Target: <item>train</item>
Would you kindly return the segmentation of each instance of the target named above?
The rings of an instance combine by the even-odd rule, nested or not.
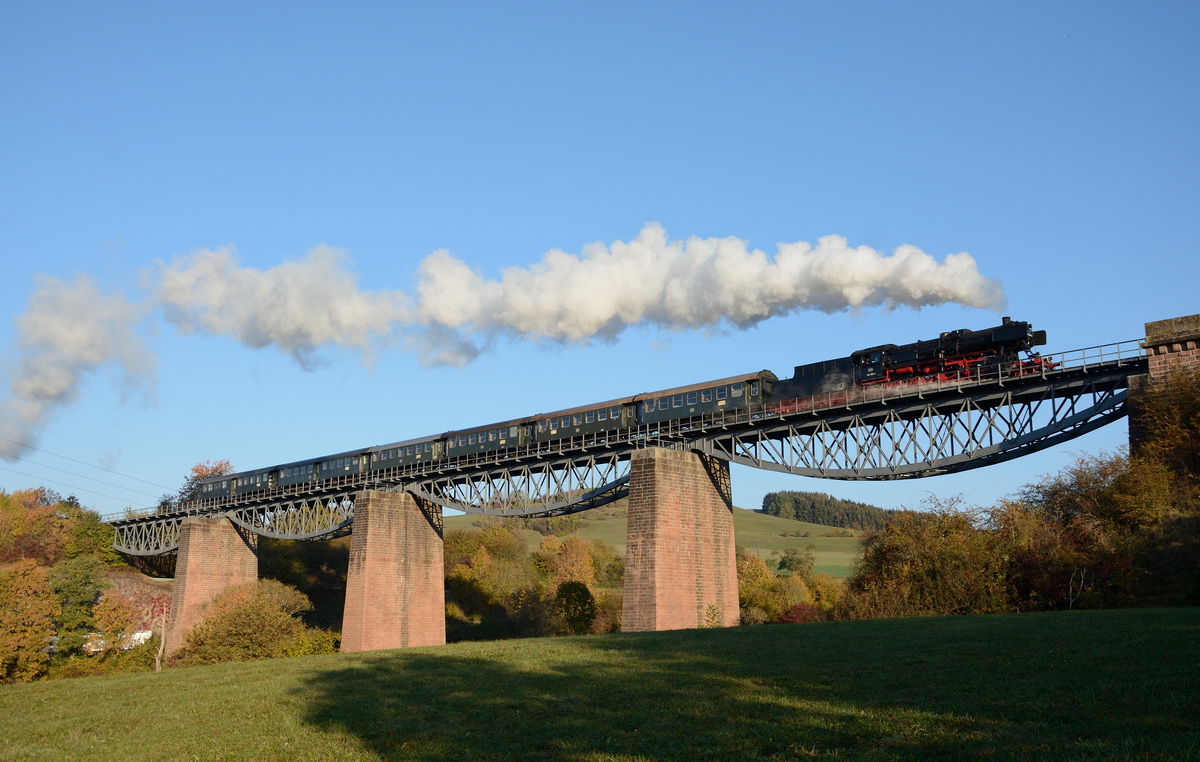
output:
[[[248,497],[269,488],[296,491],[317,487],[331,479],[383,473],[468,456],[486,456],[512,450],[544,447],[548,451],[580,436],[602,445],[607,438],[627,439],[631,430],[751,407],[769,414],[801,410],[803,400],[859,389],[933,383],[1011,375],[1018,376],[1041,372],[1053,364],[1032,350],[1046,343],[1046,331],[1034,330],[1030,323],[1004,317],[1000,325],[978,330],[961,329],[941,333],[937,338],[900,345],[886,344],[858,350],[843,358],[795,366],[791,378],[780,379],[769,369],[551,412],[244,472],[202,479],[198,484],[198,498]]]

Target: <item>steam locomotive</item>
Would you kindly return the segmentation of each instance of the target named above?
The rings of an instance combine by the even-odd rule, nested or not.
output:
[[[1003,318],[1000,325],[980,330],[961,329],[942,333],[936,338],[902,345],[886,344],[855,351],[847,357],[794,367],[794,376],[785,380],[766,370],[497,423],[203,480],[198,484],[200,498],[248,495],[282,487],[296,492],[336,477],[373,473],[464,456],[480,456],[543,445],[549,450],[581,435],[601,444],[609,436],[625,436],[629,429],[725,411],[758,406],[769,414],[800,409],[808,397],[876,386],[895,386],[1036,373],[1052,365],[1031,350],[1046,343],[1045,331],[1034,331],[1030,323]]]

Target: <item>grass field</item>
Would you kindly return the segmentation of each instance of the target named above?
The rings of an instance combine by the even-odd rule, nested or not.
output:
[[[816,570],[825,572],[835,577],[847,577],[851,567],[858,556],[859,531],[852,537],[838,537],[822,536],[837,532],[835,528],[775,517],[748,510],[734,509],[736,542],[770,561],[772,553],[795,547],[803,550],[812,544]],[[626,521],[622,518],[592,519],[586,512],[579,516],[589,524],[576,534],[584,540],[601,539],[617,548],[624,555],[626,539]],[[468,515],[445,517],[446,528],[467,528],[476,517]],[[542,537],[534,531],[526,530],[525,537],[531,548],[536,547]],[[809,533],[810,537],[794,537],[794,532]]]
[[[458,644],[433,648],[223,665],[136,675],[0,686],[0,759],[348,759],[645,760],[838,758],[855,760],[964,759],[1180,760],[1200,758],[1200,608],[846,622]]]

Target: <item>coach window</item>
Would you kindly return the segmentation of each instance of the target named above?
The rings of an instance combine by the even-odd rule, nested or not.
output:
[[[698,400],[698,395],[696,391],[687,393],[686,403],[689,405],[695,405]]]
[[[727,399],[728,395],[728,387],[723,386],[716,388],[716,398],[719,400],[723,400]]]
[[[700,399],[702,403],[711,403],[713,399],[713,390],[709,389],[700,391]]]
[[[495,429],[488,432],[488,436],[487,438],[489,442],[495,441],[497,437]]]
[[[610,410],[610,418],[614,421],[619,421],[620,417],[620,407],[612,407]]]
[[[608,413],[607,409],[601,409],[596,412],[596,417],[597,421],[602,422],[607,421]]]
[[[672,407],[678,408],[683,406],[683,395],[674,395],[672,399]]]
[[[654,400],[648,400],[644,402],[644,412],[649,413],[654,411],[656,404]]]
[[[582,425],[582,414],[573,414],[573,423],[576,427]]]
[[[669,398],[664,397],[658,399],[658,410],[669,410]]]
[[[755,381],[750,384],[750,395],[755,397],[759,395],[759,382]]]
[[[584,422],[591,425],[595,420],[595,416],[593,411],[587,411],[584,415]]]
[[[731,395],[735,397],[743,396],[744,392],[744,384],[740,382],[732,385],[731,390]]]

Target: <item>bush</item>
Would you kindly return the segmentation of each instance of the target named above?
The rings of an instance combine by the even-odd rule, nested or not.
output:
[[[977,515],[957,509],[955,500],[946,505],[934,504],[929,512],[903,512],[893,516],[882,530],[867,533],[862,542],[863,556],[848,582],[854,600],[846,600],[843,614],[848,617],[945,615],[994,612],[1010,609],[1005,576],[1005,554],[995,535],[976,526]]]
[[[295,615],[310,608],[307,599],[298,591],[274,580],[261,580],[255,583],[233,587],[214,599],[208,606],[201,621],[188,634],[184,644],[170,659],[171,666],[186,666],[334,652],[335,637],[307,627]]]
[[[805,623],[819,621],[825,618],[822,612],[818,607],[811,604],[800,603],[792,606],[785,611],[780,617],[778,621],[782,623]]]

